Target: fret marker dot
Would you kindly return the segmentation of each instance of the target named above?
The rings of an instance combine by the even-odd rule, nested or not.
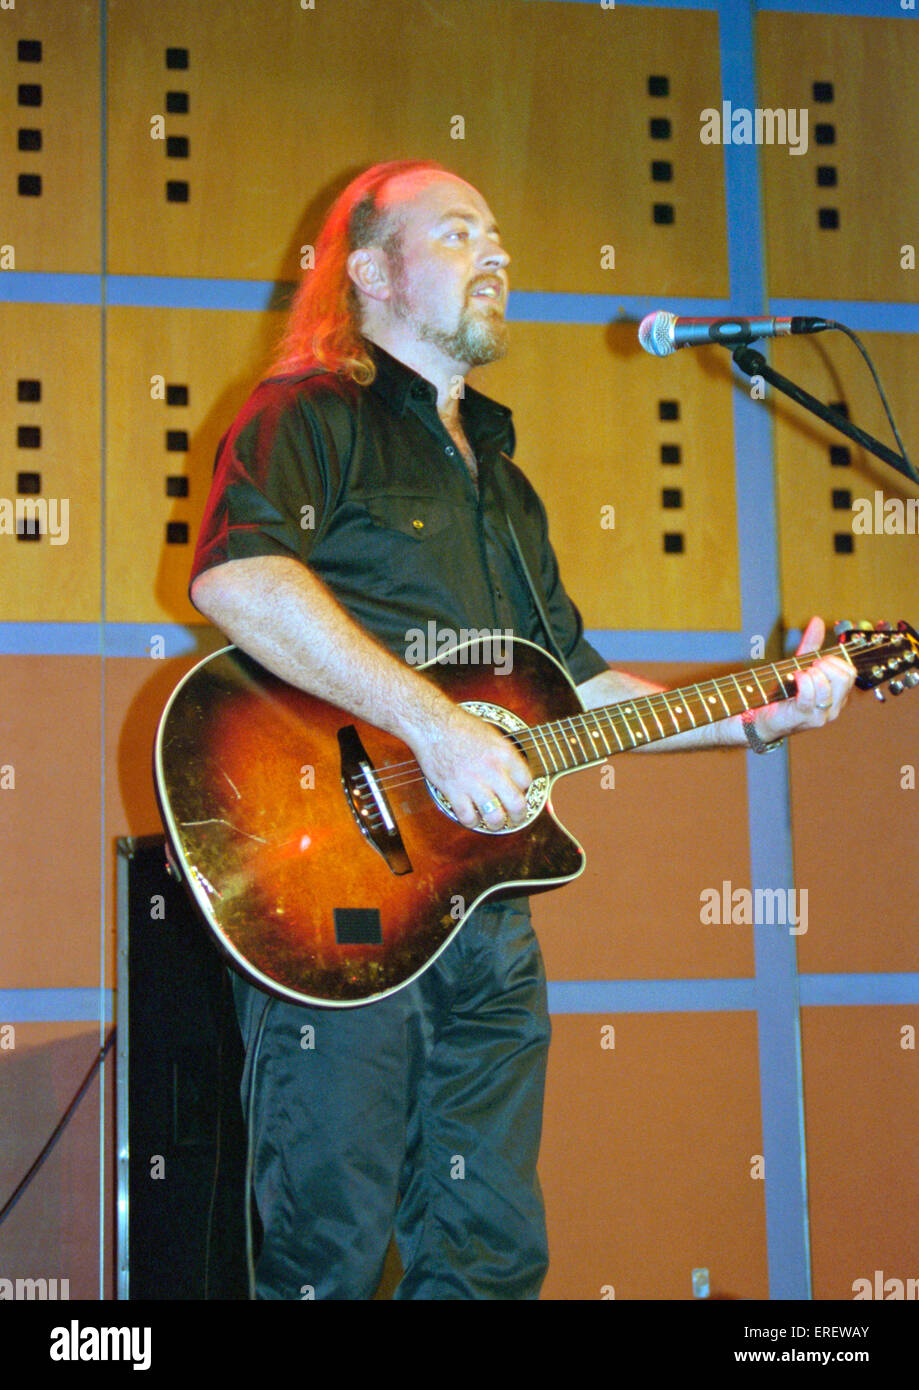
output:
[[[675,712],[679,715],[683,713],[683,711],[682,707],[678,706],[676,707],[675,708]]]

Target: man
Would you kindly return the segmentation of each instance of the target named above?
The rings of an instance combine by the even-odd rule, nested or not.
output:
[[[408,630],[493,630],[549,644],[512,542],[495,481],[499,469],[515,528],[533,558],[549,624],[585,706],[595,707],[658,688],[609,668],[583,638],[581,620],[561,585],[541,503],[521,472],[500,457],[514,449],[510,412],[463,384],[470,369],[504,355],[509,260],[490,209],[476,189],[435,164],[398,162],[369,169],[337,199],[316,245],[316,265],[299,290],[274,377],[260,384],[223,442],[194,565],[192,600],[228,637],[279,676],[401,737],[464,825],[500,828],[522,822],[530,772],[510,741],[462,709],[405,661]],[[523,900],[477,908],[449,947],[415,983],[376,1003],[345,1010],[297,1008],[234,980],[254,1097],[248,1117],[255,1149],[254,1186],[265,1231],[256,1292],[264,1298],[365,1298],[373,1295],[393,1228],[404,1271],[399,1298],[536,1298],[547,1266],[544,1214],[536,1174],[549,1028],[541,957]],[[759,746],[836,718],[852,684],[844,662],[826,658],[798,677],[797,699],[759,711],[748,736]],[[747,746],[748,734],[737,717],[667,740],[663,747]],[[804,636],[811,650],[823,639],[817,619]],[[300,1047],[306,1023],[314,1029],[314,1048]]]

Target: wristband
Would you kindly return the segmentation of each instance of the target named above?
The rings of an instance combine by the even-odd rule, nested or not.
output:
[[[747,709],[741,716],[743,729],[748,743],[753,752],[760,754],[771,752],[779,748],[785,741],[784,737],[767,742],[761,739],[754,727],[755,719],[755,710]]]

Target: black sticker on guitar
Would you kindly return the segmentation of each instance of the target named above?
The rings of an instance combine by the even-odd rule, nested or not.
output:
[[[337,944],[356,944],[383,945],[380,913],[378,909],[356,908],[335,908],[333,912],[336,938]]]

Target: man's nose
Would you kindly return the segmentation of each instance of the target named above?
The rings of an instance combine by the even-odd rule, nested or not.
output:
[[[482,245],[479,252],[478,260],[483,265],[496,268],[504,268],[510,263],[510,255],[501,245],[487,239]]]

